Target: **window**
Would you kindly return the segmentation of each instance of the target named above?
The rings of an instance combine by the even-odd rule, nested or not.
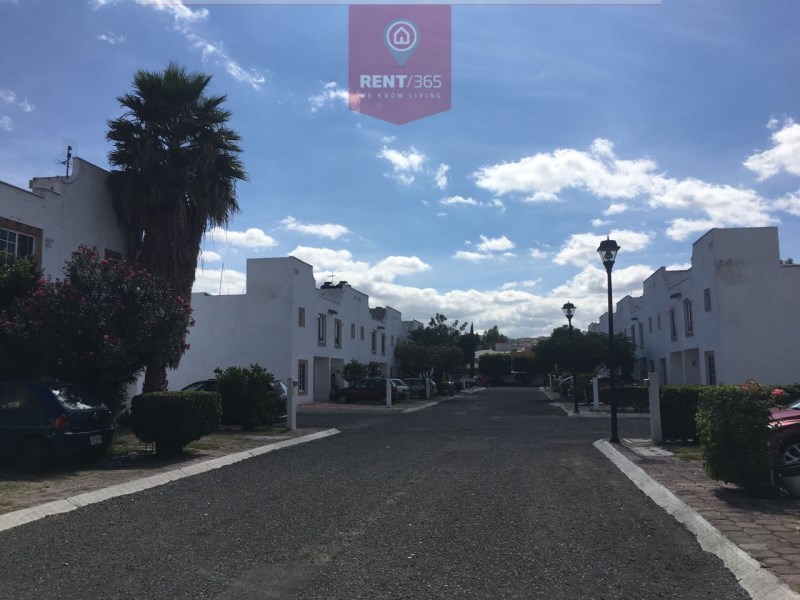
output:
[[[392,335],[391,338],[391,347],[393,347],[395,346],[395,342],[394,335]]]
[[[642,325],[641,321],[638,325],[639,339],[639,343],[640,347],[644,348],[643,323]]]
[[[377,334],[375,330],[371,330],[371,350],[372,354],[377,354]]]
[[[671,340],[675,342],[678,338],[676,323],[675,318],[675,313],[674,309],[669,309],[668,314],[669,315],[670,331]]]
[[[649,317],[648,318],[648,332],[651,333],[653,332],[653,323],[652,316],[651,316]]]
[[[660,331],[661,329],[661,317],[659,312],[657,315],[657,330]]]
[[[631,325],[630,331],[631,335],[631,340],[635,349],[637,344],[636,343],[636,332],[635,325]]]
[[[693,336],[693,326],[692,309],[691,300],[687,298],[683,300],[685,331],[686,337],[690,337]]]
[[[298,310],[298,326],[301,327],[305,327],[305,310],[303,307],[299,307]]]
[[[661,357],[659,363],[660,363],[661,377],[660,384],[664,385],[668,385],[668,375],[666,358]]]
[[[355,339],[356,337],[356,327],[355,323],[352,323],[351,326],[351,339]]]
[[[363,341],[365,340],[365,328],[366,327],[362,326],[360,328],[360,340]]]
[[[319,314],[317,319],[318,337],[318,345],[322,346],[326,345],[326,316],[323,314]]]
[[[306,395],[308,392],[307,380],[308,364],[307,360],[299,360],[298,363],[297,377],[298,381],[298,393],[301,395]]]
[[[711,305],[711,292],[709,288],[704,289],[704,308],[705,312],[710,312],[712,308]]]
[[[706,357],[707,377],[708,385],[716,385],[717,383],[716,369],[714,352],[705,352]]]
[[[7,229],[0,228],[0,252],[6,252],[9,257],[22,257],[34,254],[34,237]]]
[[[334,327],[334,343],[335,347],[340,348],[342,347],[342,330],[343,324],[341,320],[335,318]]]
[[[655,372],[654,360],[649,360],[649,372]]]
[[[386,352],[386,337],[385,333],[381,333],[381,355],[385,356]]]

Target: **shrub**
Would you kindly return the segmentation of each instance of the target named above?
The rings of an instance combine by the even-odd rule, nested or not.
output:
[[[691,440],[698,441],[696,418],[700,393],[708,387],[702,386],[688,386],[666,385],[660,387],[660,405],[661,413],[662,433],[664,441],[687,441]]]
[[[366,367],[360,363],[357,359],[353,358],[352,360],[343,366],[342,371],[342,377],[351,384],[357,382],[365,377]]]
[[[148,443],[155,443],[157,455],[168,455],[177,453],[188,444],[219,429],[221,410],[219,393],[213,392],[176,392],[154,392],[135,396],[131,401],[130,424],[132,432],[142,441]]]
[[[772,403],[769,397],[770,389],[753,384],[746,384],[742,386],[714,386],[702,390],[696,420],[698,433],[700,438],[705,470],[710,477],[737,485],[751,493],[762,494],[772,490],[772,468],[768,446],[769,436],[770,407]]]
[[[218,386],[222,404],[222,424],[239,425],[247,431],[259,425],[269,425],[273,422],[275,414],[281,410],[279,404],[280,400],[270,385],[274,378],[272,374],[256,363],[247,368],[241,367],[230,367],[224,371],[218,368],[214,372],[218,381]]]
[[[623,409],[630,409],[636,412],[649,412],[649,391],[647,387],[643,386],[637,386],[627,385],[623,386],[615,387],[615,394],[618,408]],[[602,403],[610,404],[610,388],[599,388],[599,398]]]

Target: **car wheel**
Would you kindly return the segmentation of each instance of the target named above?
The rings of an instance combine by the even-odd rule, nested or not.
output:
[[[51,462],[53,457],[51,449],[49,445],[45,440],[38,438],[31,438],[22,441],[18,448],[17,455],[20,466],[27,472],[38,472],[44,470]]]
[[[338,394],[337,399],[339,403],[344,404],[348,402],[348,399],[346,394],[345,393],[342,393]]]
[[[782,450],[780,458],[780,463],[782,467],[800,465],[800,438],[793,440]]]

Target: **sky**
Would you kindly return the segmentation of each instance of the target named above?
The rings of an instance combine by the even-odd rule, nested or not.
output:
[[[227,95],[231,126],[242,135],[243,161],[250,179],[236,187],[240,208],[226,229],[206,232],[194,291],[243,293],[247,258],[294,256],[313,265],[317,282],[345,280],[371,297],[371,306],[388,305],[425,324],[436,313],[473,324],[477,333],[495,326],[509,337],[542,336],[567,323],[560,307],[569,300],[577,307],[573,324],[583,330],[607,309],[606,275],[595,249],[609,235],[621,246],[613,272],[614,300],[641,293],[642,281],[659,267],[688,268],[693,242],[713,227],[778,226],[781,258],[800,258],[800,5],[796,0],[665,0],[659,5],[635,6],[473,5],[452,7],[452,109],[398,126],[348,109],[348,6],[198,4],[173,0],[0,0],[0,180],[25,188],[31,177],[57,175],[68,143],[76,156],[108,169],[107,121],[123,114],[116,98],[129,90],[136,70],[160,71],[171,61],[212,76],[209,92]]]

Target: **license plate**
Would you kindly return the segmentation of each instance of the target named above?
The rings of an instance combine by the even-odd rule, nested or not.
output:
[[[94,446],[95,445],[101,445],[102,443],[102,435],[97,434],[99,435],[91,435],[89,439],[90,445]]]

